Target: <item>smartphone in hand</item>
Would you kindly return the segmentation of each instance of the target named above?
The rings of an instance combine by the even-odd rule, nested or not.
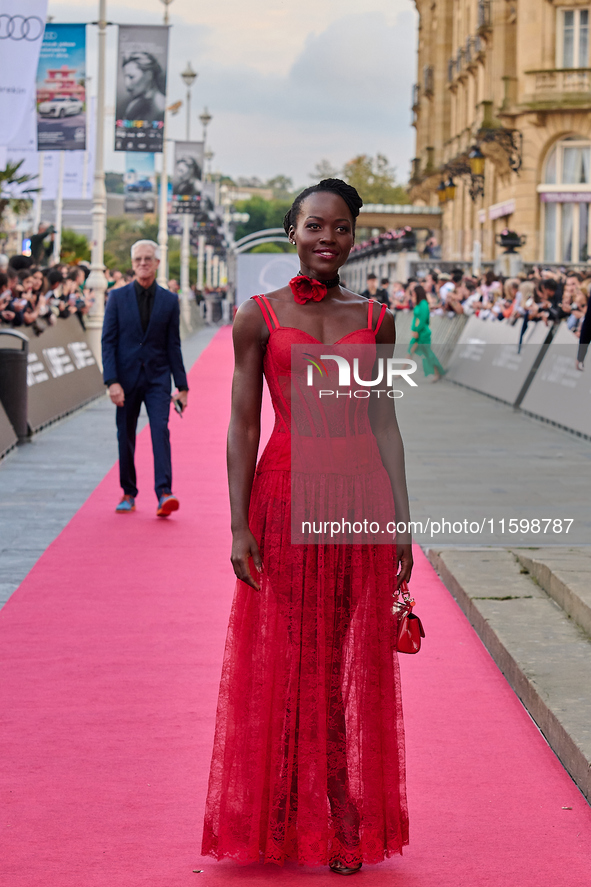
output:
[[[173,396],[171,396],[174,408],[181,418],[182,418],[183,414],[183,411],[184,407],[180,400],[176,398]]]

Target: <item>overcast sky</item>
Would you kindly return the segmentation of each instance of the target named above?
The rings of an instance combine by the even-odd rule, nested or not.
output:
[[[179,74],[189,60],[199,75],[193,88],[191,137],[202,136],[198,116],[206,104],[213,118],[207,139],[214,153],[213,168],[235,177],[255,175],[265,180],[276,174],[289,175],[298,186],[308,184],[315,164],[324,157],[338,167],[358,153],[384,153],[397,169],[399,179],[407,180],[414,142],[410,119],[411,86],[415,79],[416,14],[411,0],[301,0],[295,4],[283,0],[173,0],[170,7],[169,102],[184,98],[185,89]],[[124,5],[107,0],[107,19],[116,23],[161,23],[164,8],[160,0],[126,0]],[[123,155],[112,152],[116,28],[109,28],[108,49],[106,169],[123,171]],[[77,0],[69,3],[49,1],[49,12],[56,22],[97,20],[98,0]],[[88,28],[88,72],[92,94],[96,90],[96,28]],[[184,138],[185,107],[172,122],[171,137]]]

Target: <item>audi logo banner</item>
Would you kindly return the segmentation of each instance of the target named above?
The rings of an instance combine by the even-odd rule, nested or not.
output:
[[[0,119],[2,123],[0,130],[0,146],[8,146],[18,132],[26,113],[30,113],[35,92],[35,79],[43,37],[47,12],[47,0],[0,0]]]

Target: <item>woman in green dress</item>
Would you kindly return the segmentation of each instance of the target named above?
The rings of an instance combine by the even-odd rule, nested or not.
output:
[[[430,310],[425,290],[421,284],[415,284],[412,294],[414,303],[413,316],[411,327],[411,340],[409,344],[409,354],[416,354],[422,357],[423,369],[425,376],[435,374],[434,381],[438,381],[446,373],[431,347],[431,333],[429,324]]]

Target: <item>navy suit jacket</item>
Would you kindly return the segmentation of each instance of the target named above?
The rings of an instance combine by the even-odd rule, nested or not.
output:
[[[581,328],[578,352],[578,359],[581,363],[584,361],[587,353],[588,347],[591,342],[591,299],[590,299],[587,306],[586,314],[585,314]]]
[[[142,367],[149,383],[164,383],[170,385],[171,373],[177,388],[187,388],[187,379],[182,358],[179,327],[180,319],[178,296],[157,284],[149,324],[145,334],[142,328],[134,282],[110,292],[105,313],[102,336],[103,377],[105,382],[116,378],[126,393],[136,386]]]

